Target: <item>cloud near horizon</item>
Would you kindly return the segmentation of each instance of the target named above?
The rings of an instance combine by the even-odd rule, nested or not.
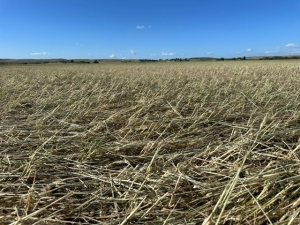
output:
[[[285,46],[287,47],[298,47],[298,45],[293,43],[290,43]]]
[[[136,55],[136,52],[134,50],[130,50],[130,52],[132,55]]]
[[[244,51],[238,51],[234,53],[236,54],[242,54],[249,53],[253,51],[253,49],[249,48]]]
[[[109,57],[111,58],[115,58],[115,56],[113,52]]]
[[[172,56],[177,54],[175,53],[170,53],[162,52],[161,55],[164,56],[169,56],[167,55]]]
[[[278,53],[280,51],[266,51],[265,54],[267,54]]]
[[[299,54],[300,52],[300,46],[298,44],[294,43],[288,43],[288,44],[281,46],[276,46],[276,51],[267,51],[264,53],[278,53],[279,55],[284,54],[282,55],[291,54]]]
[[[31,53],[31,55],[48,55],[50,53],[44,52],[34,52],[36,53]]]

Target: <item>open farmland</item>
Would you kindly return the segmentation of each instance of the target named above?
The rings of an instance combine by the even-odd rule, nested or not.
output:
[[[0,66],[0,224],[196,224],[300,224],[300,61],[285,61],[153,63],[106,63],[83,65],[74,64],[20,65]]]

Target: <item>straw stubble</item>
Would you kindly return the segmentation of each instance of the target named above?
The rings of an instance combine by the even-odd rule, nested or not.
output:
[[[299,224],[300,172],[299,168],[300,82],[300,70],[298,61],[280,61],[268,62],[255,61],[251,62],[170,63],[139,64],[100,63],[96,65],[27,65],[1,66],[0,117],[1,158],[0,165],[1,170],[0,215],[1,224],[292,224]]]

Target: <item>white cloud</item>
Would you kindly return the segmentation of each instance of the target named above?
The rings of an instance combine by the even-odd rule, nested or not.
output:
[[[236,54],[244,54],[249,53],[253,51],[251,48],[249,48],[244,51],[238,51],[234,53]]]
[[[138,25],[137,27],[136,25],[136,29],[144,29],[144,26],[142,26]]]
[[[298,44],[292,43],[288,43],[288,44],[281,46],[276,46],[274,50],[271,50],[265,51],[265,54],[278,54],[276,55],[298,54],[300,53],[300,46]]]
[[[207,52],[207,55],[213,55],[213,53],[211,52]]]
[[[136,52],[134,50],[130,50],[130,52],[132,55],[136,55]]]
[[[167,55],[172,56],[177,54],[175,53],[170,53],[162,52],[161,55],[164,56],[169,56]]]
[[[276,53],[279,51],[266,51],[265,54],[269,54]]]
[[[31,53],[31,55],[48,55],[50,53],[44,52],[34,52],[36,53]]]
[[[291,48],[294,47],[298,47],[298,45],[293,43],[290,43],[285,46]]]
[[[292,54],[296,54],[300,53],[300,49],[295,49],[290,52]]]
[[[108,57],[112,58],[115,58],[115,55],[113,53]]]

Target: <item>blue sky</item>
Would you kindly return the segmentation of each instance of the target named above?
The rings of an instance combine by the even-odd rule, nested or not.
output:
[[[89,58],[94,59],[111,58],[126,59],[149,58],[155,59],[197,57],[237,57],[259,55],[279,55],[300,54],[300,0],[290,0],[286,1],[278,0],[183,0],[111,0],[107,1],[101,0],[0,0],[0,58]]]

